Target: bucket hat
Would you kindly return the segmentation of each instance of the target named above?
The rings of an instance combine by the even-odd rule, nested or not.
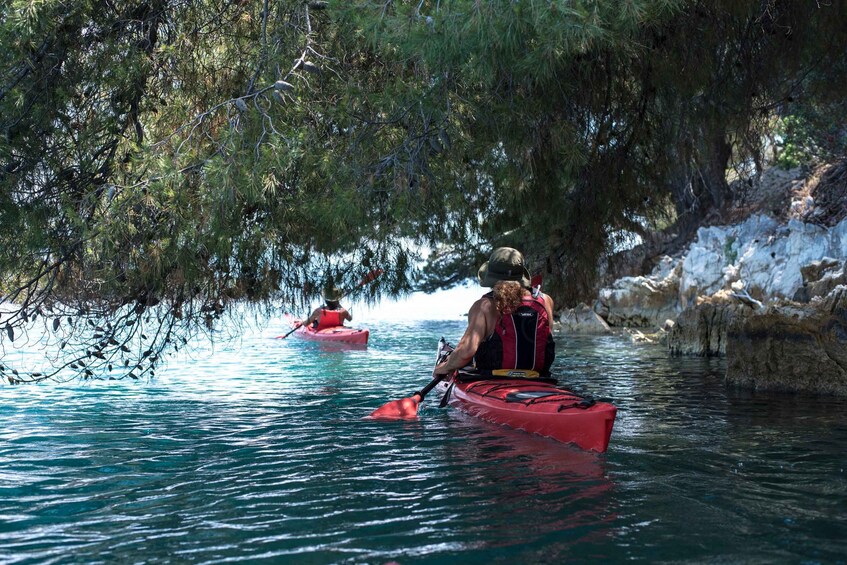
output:
[[[478,272],[478,276],[481,286],[491,287],[500,281],[519,281],[523,287],[529,288],[531,284],[530,275],[525,266],[523,255],[518,250],[508,247],[499,247],[492,252],[488,261],[481,266]]]
[[[322,292],[322,296],[325,301],[331,301],[336,302],[340,301],[342,296],[342,292],[337,288],[331,286],[325,288]]]

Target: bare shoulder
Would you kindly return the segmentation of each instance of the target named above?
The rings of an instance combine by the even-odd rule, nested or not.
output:
[[[552,319],[554,314],[554,306],[553,299],[547,294],[542,292],[542,295],[546,311],[547,311],[548,318]]]
[[[476,314],[480,314],[487,315],[492,312],[496,312],[496,306],[493,300],[487,297],[483,296],[475,301],[472,305],[469,312],[469,316]]]
[[[493,330],[499,315],[495,301],[488,297],[480,297],[472,306],[468,316],[468,331],[472,331],[481,339],[490,334]]]

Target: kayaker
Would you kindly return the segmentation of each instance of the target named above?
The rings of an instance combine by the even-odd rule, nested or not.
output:
[[[477,273],[481,286],[494,288],[471,305],[468,315],[468,326],[450,357],[435,368],[435,375],[448,375],[471,364],[481,370],[508,369],[537,370],[542,376],[546,376],[555,356],[555,345],[552,338],[553,299],[539,290],[531,288],[530,277],[522,253],[515,249],[507,247],[501,247],[494,250]]]
[[[314,310],[308,319],[304,321],[302,325],[312,325],[314,330],[319,330],[330,327],[342,326],[345,321],[352,320],[352,314],[346,309],[340,305],[341,291],[333,287],[327,287],[322,292],[325,303]]]

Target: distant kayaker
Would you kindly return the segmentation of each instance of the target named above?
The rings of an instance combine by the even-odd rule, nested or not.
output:
[[[346,309],[340,305],[341,291],[333,287],[326,287],[322,293],[325,303],[314,310],[308,319],[303,322],[304,326],[312,325],[315,330],[320,330],[325,328],[342,326],[345,321],[352,320],[352,314]]]
[[[471,364],[481,370],[508,369],[537,370],[542,376],[546,376],[555,356],[555,347],[551,332],[551,321],[553,317],[553,300],[540,290],[531,288],[530,275],[525,266],[524,257],[517,249],[501,247],[494,250],[478,272],[480,285],[494,289],[480,298],[469,308],[467,329],[449,358],[435,368],[435,375],[448,375]]]

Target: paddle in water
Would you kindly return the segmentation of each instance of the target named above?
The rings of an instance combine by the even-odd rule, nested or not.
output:
[[[369,416],[369,418],[394,420],[403,419],[413,419],[417,418],[418,409],[420,404],[428,392],[432,390],[444,377],[444,375],[438,375],[425,387],[421,390],[408,397],[390,402],[375,410]]]
[[[425,397],[446,375],[435,375],[432,381],[419,391],[414,393],[410,396],[405,398],[389,402],[372,412],[368,417],[372,419],[397,420],[402,419],[416,419],[419,406]],[[440,341],[436,361],[436,366],[442,359],[442,352],[443,348],[446,343],[443,336]]]

